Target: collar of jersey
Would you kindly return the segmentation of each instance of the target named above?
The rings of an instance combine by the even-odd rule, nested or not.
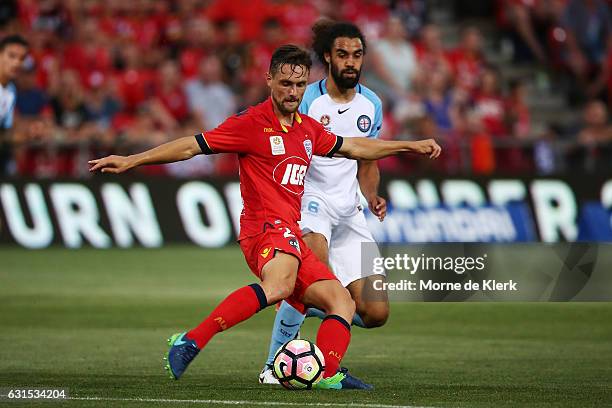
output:
[[[271,96],[267,102],[269,106],[268,107],[269,113],[271,114],[271,118],[273,122],[273,127],[276,129],[281,129],[284,133],[288,133],[289,129],[281,123],[274,113]],[[298,123],[296,124],[300,124],[302,123],[302,119],[298,112],[296,111],[294,115],[294,121]]]

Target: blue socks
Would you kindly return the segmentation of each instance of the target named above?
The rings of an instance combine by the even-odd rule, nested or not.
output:
[[[287,342],[295,338],[299,331],[306,317],[317,317],[323,320],[327,315],[322,311],[315,308],[308,308],[306,315],[301,314],[300,312],[286,302],[282,301],[275,318],[269,350],[269,354],[265,364],[272,365],[276,353],[281,346]],[[367,328],[359,315],[355,314],[353,318],[352,325],[364,328]]]
[[[282,301],[275,318],[271,339],[268,358],[265,364],[272,365],[276,353],[281,346],[287,342],[295,338],[306,316],[305,316],[286,302]]]
[[[365,324],[359,314],[355,313],[352,321],[352,325],[357,326],[363,328],[367,328]]]

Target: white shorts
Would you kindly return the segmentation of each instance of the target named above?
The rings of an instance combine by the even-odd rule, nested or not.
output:
[[[361,243],[366,242],[374,243],[375,241],[367,226],[364,214],[361,208],[355,214],[348,216],[340,216],[321,199],[311,196],[303,196],[302,201],[301,218],[300,227],[303,234],[310,232],[320,233],[326,237],[329,249],[329,264],[334,273],[344,287],[357,280],[375,274],[371,271],[361,272]]]

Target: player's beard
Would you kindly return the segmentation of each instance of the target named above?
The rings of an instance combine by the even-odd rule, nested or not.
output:
[[[298,103],[296,103],[294,108],[287,108],[285,104],[283,103],[291,101],[291,98],[286,98],[281,101],[280,101],[274,97],[273,96],[273,100],[277,108],[281,114],[286,115],[294,113],[298,111],[300,101],[299,98],[292,99]]]
[[[340,72],[335,65],[331,64],[331,75],[338,87],[342,89],[351,89],[355,87],[358,83],[360,78],[361,70],[353,69],[347,69]],[[347,77],[343,75],[347,73],[353,73],[356,75],[353,77]]]

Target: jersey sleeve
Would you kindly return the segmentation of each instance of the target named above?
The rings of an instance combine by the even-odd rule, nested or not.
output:
[[[227,119],[217,127],[215,129],[194,135],[201,149],[203,154],[232,153],[249,153],[252,145],[252,130],[251,121],[248,115],[244,114],[238,114]]]
[[[341,147],[343,142],[343,138],[331,132],[326,129],[319,123],[313,120],[313,125],[315,129],[315,133],[316,137],[314,143],[313,154],[320,156],[332,157]]]

